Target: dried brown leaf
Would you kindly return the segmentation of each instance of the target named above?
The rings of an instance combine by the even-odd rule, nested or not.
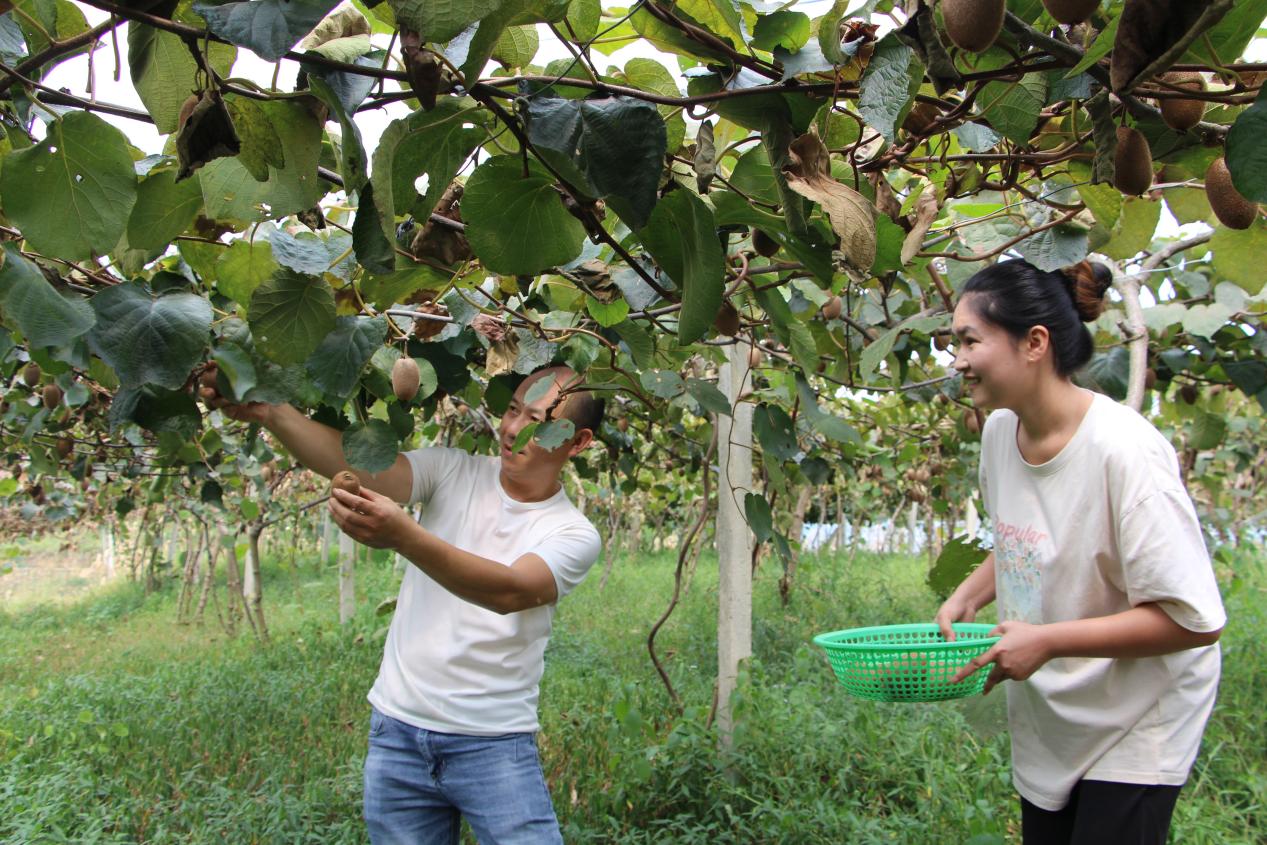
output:
[[[841,240],[840,248],[847,264],[854,274],[868,275],[876,254],[876,231],[874,206],[856,191],[830,177],[829,152],[816,134],[804,134],[793,141],[788,150],[788,163],[783,170],[789,187],[798,194],[820,204]]]

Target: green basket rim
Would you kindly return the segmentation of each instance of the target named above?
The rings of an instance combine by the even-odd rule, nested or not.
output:
[[[887,652],[910,652],[915,650],[950,651],[970,646],[974,648],[992,645],[1000,640],[1002,636],[981,636],[966,640],[946,641],[922,643],[882,643],[840,642],[838,638],[847,635],[853,637],[876,634],[926,633],[932,631],[940,632],[940,627],[935,623],[916,623],[910,624],[859,627],[823,633],[814,637],[812,642],[826,650],[843,649],[882,653]],[[972,623],[961,622],[951,624],[956,633],[972,634],[987,634],[997,626],[989,623]]]

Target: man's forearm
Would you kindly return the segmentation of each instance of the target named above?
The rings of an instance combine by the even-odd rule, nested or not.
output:
[[[1218,640],[1221,631],[1195,632],[1180,626],[1156,604],[1145,604],[1110,616],[1050,623],[1041,627],[1053,657],[1090,657],[1133,658],[1163,655],[1212,644]]]
[[[553,581],[534,580],[517,565],[506,565],[463,550],[443,540],[413,522],[411,527],[395,546],[398,552],[444,588],[469,602],[499,613],[507,613],[547,604],[556,599]]]
[[[341,432],[309,418],[288,403],[272,407],[265,425],[291,454],[306,467],[328,478],[340,471],[350,468],[343,454]]]

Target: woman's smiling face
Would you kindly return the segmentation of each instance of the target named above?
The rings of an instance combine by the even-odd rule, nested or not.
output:
[[[986,320],[974,306],[975,294],[966,294],[960,301],[954,311],[952,329],[958,341],[955,350],[954,369],[963,376],[964,387],[976,407],[984,409],[1013,408],[1026,393],[1032,373],[1025,350],[1025,341],[1014,338],[1003,328]]]

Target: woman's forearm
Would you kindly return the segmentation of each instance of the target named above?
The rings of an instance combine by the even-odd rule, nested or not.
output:
[[[995,600],[995,557],[992,551],[986,558],[956,589],[952,597],[961,601],[974,613]]]
[[[1041,626],[1051,657],[1094,657],[1127,658],[1158,656],[1212,644],[1220,638],[1221,630],[1209,632],[1194,632],[1178,624],[1158,606],[1150,603],[1108,616],[1051,623]]]

